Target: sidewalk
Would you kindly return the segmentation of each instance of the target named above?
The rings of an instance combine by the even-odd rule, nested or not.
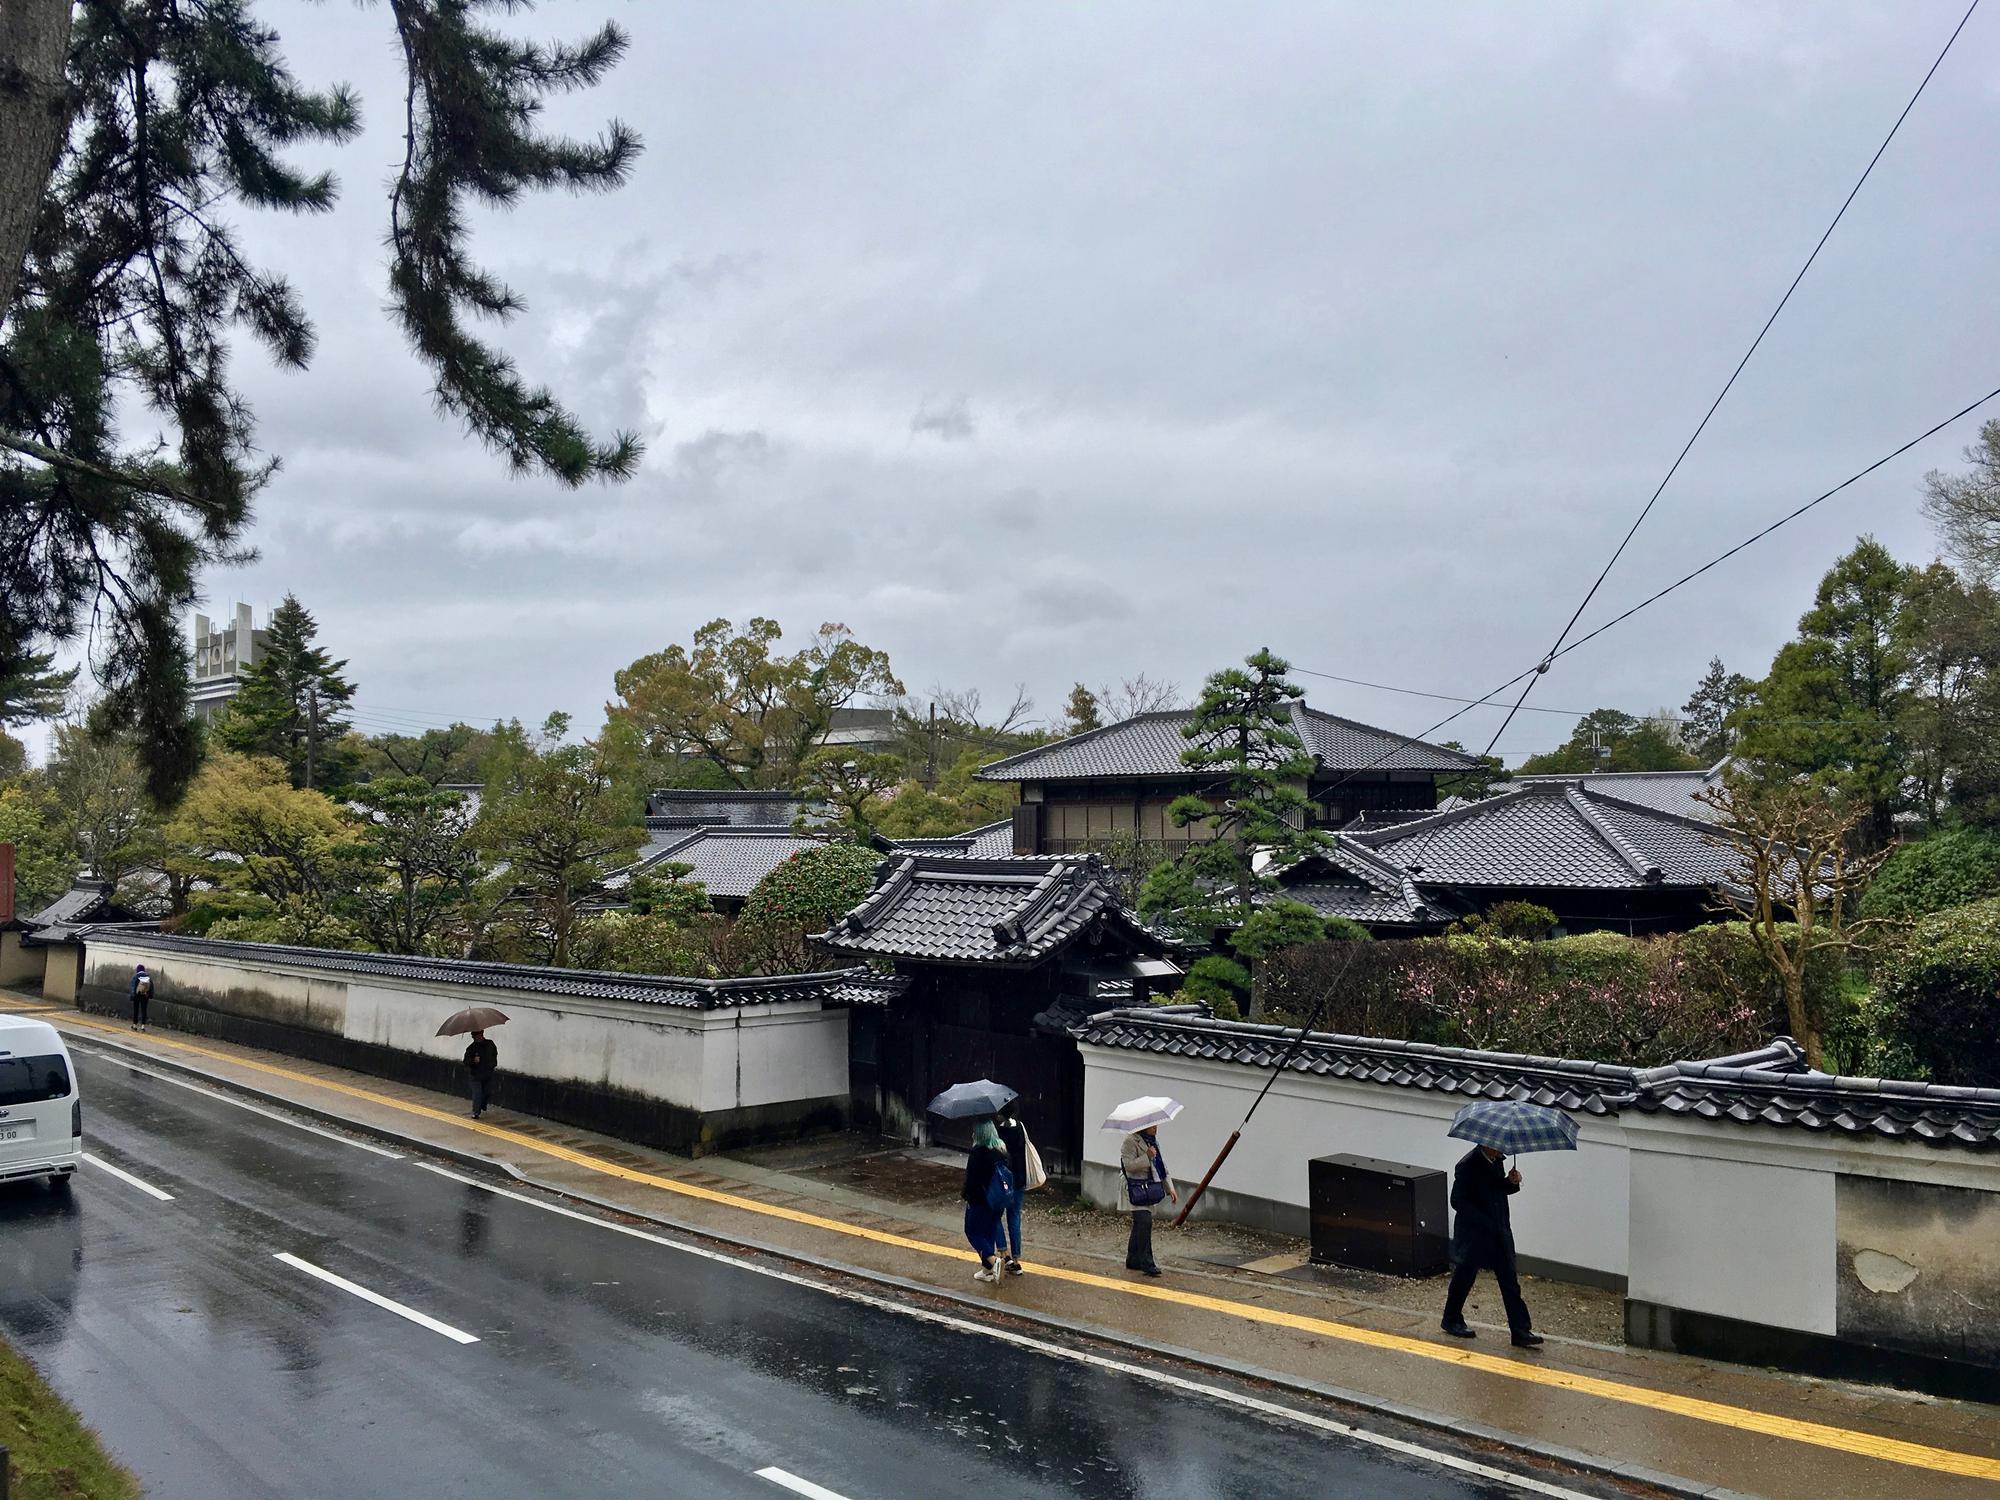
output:
[[[981,1310],[1160,1351],[1375,1409],[1650,1480],[1677,1474],[1679,1493],[1734,1492],[1815,1500],[1993,1495],[2000,1476],[2000,1412],[1990,1407],[1782,1375],[1622,1347],[1615,1296],[1556,1283],[1530,1282],[1526,1291],[1550,1342],[1539,1355],[1510,1349],[1492,1292],[1483,1285],[1472,1315],[1483,1336],[1470,1346],[1437,1333],[1438,1284],[1301,1268],[1297,1245],[1212,1225],[1156,1235],[1167,1276],[1155,1282],[1122,1270],[1122,1219],[1035,1195],[1025,1228],[1031,1273],[989,1288],[970,1281],[975,1263],[959,1236],[955,1172],[905,1150],[868,1151],[845,1137],[690,1161],[497,1108],[475,1123],[460,1099],[247,1048],[157,1031],[135,1036],[118,1022],[45,1007],[36,995],[0,990],[0,1010],[34,1010],[83,1044],[128,1055],[561,1194],[699,1234],[893,1285],[896,1295],[944,1297]]]

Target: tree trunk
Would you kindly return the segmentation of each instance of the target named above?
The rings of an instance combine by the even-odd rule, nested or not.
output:
[[[1804,974],[1802,965],[1797,974],[1787,969],[1781,973],[1788,1017],[1794,1036],[1804,1050],[1808,1065],[1816,1069],[1821,1068],[1822,1060],[1820,1036],[1807,1011],[1804,995]]]
[[[6,0],[0,7],[0,141],[6,144],[0,152],[0,320],[12,305],[20,272],[70,116],[70,102],[65,73],[72,28],[72,0]]]

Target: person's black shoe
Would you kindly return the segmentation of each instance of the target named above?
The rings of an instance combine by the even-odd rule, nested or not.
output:
[[[1469,1339],[1477,1337],[1475,1330],[1462,1321],[1456,1322],[1445,1322],[1441,1324],[1442,1331],[1455,1337]]]
[[[1163,1273],[1161,1268],[1155,1264],[1147,1266],[1135,1268],[1145,1275],[1156,1278],[1161,1276]]]
[[[1515,1347],[1532,1349],[1542,1346],[1545,1342],[1543,1336],[1533,1332],[1514,1333],[1512,1337],[1512,1343]]]

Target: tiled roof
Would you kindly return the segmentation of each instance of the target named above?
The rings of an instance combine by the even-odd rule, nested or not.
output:
[[[1712,825],[1583,789],[1572,778],[1546,782],[1516,783],[1488,798],[1390,828],[1341,835],[1340,843],[1363,845],[1394,866],[1411,872],[1423,886],[1472,887],[1545,887],[1606,889],[1709,886],[1727,881],[1736,867],[1735,855],[1710,843]]]
[[[1421,890],[1408,874],[1358,841],[1330,840],[1319,853],[1307,857],[1278,874],[1280,898],[1297,900],[1326,916],[1340,916],[1374,927],[1434,927],[1463,915],[1455,905]]]
[[[107,883],[80,881],[27,920],[36,927],[68,926],[85,921],[110,903],[111,888]]]
[[[517,990],[527,992],[708,1009],[796,1000],[842,1001],[866,992],[881,977],[862,967],[798,975],[714,980],[565,969],[251,943],[119,930],[104,933],[122,944],[191,957],[222,956],[311,969],[336,970],[408,980]]]
[[[734,827],[790,827],[801,815],[810,823],[824,822],[829,815],[826,806],[785,790],[712,790],[671,788],[652,791],[645,798],[649,824],[654,817],[687,817]]]
[[[1377,1085],[1480,1098],[1527,1100],[1591,1116],[1632,1112],[1697,1117],[1727,1124],[1798,1129],[1905,1140],[1942,1147],[2000,1149],[2000,1091],[1888,1080],[1847,1078],[1807,1069],[1798,1044],[1784,1037],[1743,1055],[1648,1068],[1480,1051],[1382,1039],[1313,1033],[1301,1044],[1289,1070]],[[1079,1040],[1104,1047],[1268,1068],[1275,1067],[1298,1034],[1286,1028],[1221,1021],[1142,1008],[1108,1012],[1089,1018],[1073,1030]]]
[[[634,868],[642,870],[663,863],[687,864],[694,867],[687,880],[702,884],[711,897],[745,899],[762,878],[797,852],[826,843],[828,839],[786,828],[720,827],[706,826],[690,830],[645,854]]]
[[[1193,745],[1183,732],[1192,719],[1192,710],[1180,709],[1150,713],[1035,748],[985,766],[978,773],[984,779],[1002,781],[1184,777],[1196,773],[1181,757]],[[1292,726],[1323,773],[1382,770],[1458,771],[1478,763],[1470,756],[1296,704],[1292,706]]]
[[[884,861],[876,887],[867,900],[833,924],[822,940],[835,950],[858,955],[946,963],[1028,965],[1043,961],[1084,935],[1115,932],[1124,951],[1160,952],[1164,946],[1118,900],[1109,870],[1092,855],[993,860],[947,855],[900,853]]]
[[[885,841],[891,849],[916,853],[952,854],[981,858],[1013,858],[1013,828],[1011,819],[1002,819],[960,834],[945,836],[902,838]]]
[[[1546,785],[1569,784],[1653,810],[1711,822],[1720,816],[1710,805],[1695,800],[1695,794],[1717,784],[1729,762],[1725,760],[1706,770],[1611,773],[1584,775],[1534,775],[1515,777],[1508,785]]]

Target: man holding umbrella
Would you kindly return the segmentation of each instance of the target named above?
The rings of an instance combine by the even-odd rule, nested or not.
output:
[[[1575,1148],[1577,1124],[1559,1111],[1519,1101],[1481,1101],[1461,1108],[1448,1134],[1478,1143],[1456,1164],[1450,1201],[1454,1214],[1452,1253],[1454,1263],[1441,1324],[1443,1331],[1456,1337],[1473,1338],[1476,1332],[1464,1320],[1465,1302],[1481,1268],[1491,1271],[1499,1287],[1515,1347],[1534,1349],[1545,1342],[1532,1328],[1530,1315],[1520,1290],[1508,1199],[1521,1190],[1521,1172],[1504,1167],[1505,1152]]]
[[[463,1061],[470,1079],[471,1093],[471,1118],[479,1119],[488,1107],[492,1082],[497,1070],[497,1045],[485,1035],[487,1029],[505,1023],[508,1017],[494,1007],[475,1006],[464,1009],[450,1017],[440,1026],[437,1035],[448,1036],[469,1033],[471,1040],[464,1053]]]

